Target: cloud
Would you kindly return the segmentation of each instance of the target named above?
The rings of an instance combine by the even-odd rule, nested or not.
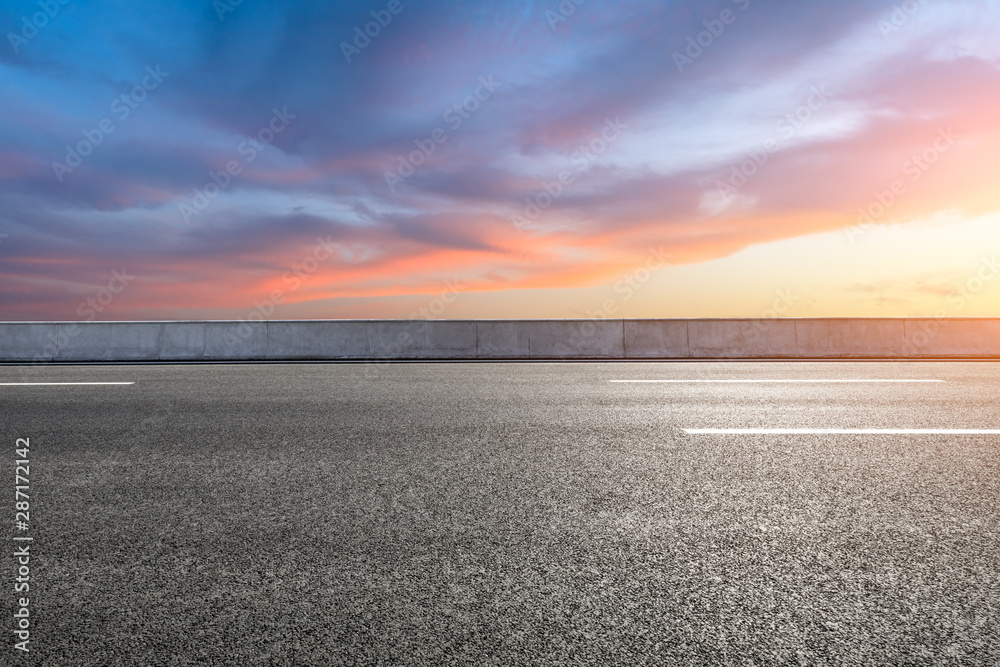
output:
[[[1000,105],[997,64],[980,18],[949,3],[932,2],[887,37],[879,25],[894,11],[892,2],[799,3],[754,1],[585,3],[553,26],[545,14],[555,3],[408,2],[348,63],[343,48],[383,5],[360,1],[241,4],[221,17],[206,3],[180,3],[149,12],[116,3],[70,4],[18,52],[0,55],[0,198],[0,231],[10,235],[0,247],[0,308],[7,319],[62,312],[113,268],[134,265],[143,274],[109,315],[237,309],[270,288],[323,237],[343,246],[344,255],[323,265],[293,297],[299,301],[412,294],[453,274],[479,291],[593,286],[626,270],[652,246],[669,247],[673,263],[695,263],[728,256],[750,246],[850,226],[899,178],[906,186],[875,224],[930,217],[946,209],[969,217],[1000,208],[992,179],[1000,135],[994,128]],[[111,102],[134,88],[148,66],[161,66],[170,75],[61,181],[51,166],[111,113]],[[186,224],[179,210],[234,160],[241,171]],[[385,178],[439,127],[448,134],[396,189]],[[950,127],[960,138],[914,178],[906,167]],[[718,32],[723,9],[735,16],[680,73],[673,57],[706,30]],[[244,150],[251,137],[260,138],[276,108],[296,116],[263,150]],[[778,144],[739,186],[719,189],[771,138]],[[447,116],[473,94],[484,76],[502,84],[473,110]],[[781,126],[824,83],[832,94],[804,120]],[[529,227],[519,229],[512,220],[534,202],[547,201]],[[628,125],[618,138],[595,145],[610,118]],[[17,26],[21,15],[19,7],[0,12],[0,23]],[[572,176],[554,196],[551,185],[563,171]],[[963,48],[943,53],[941,39]],[[605,148],[585,160],[580,156],[599,144]]]

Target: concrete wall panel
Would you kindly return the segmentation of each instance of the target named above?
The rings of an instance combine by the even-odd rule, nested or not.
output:
[[[51,361],[56,354],[59,343],[58,331],[59,325],[55,323],[0,323],[0,360],[21,362],[34,361]]]
[[[1000,358],[1000,318],[829,319],[554,320],[458,321],[430,320],[359,320],[243,322],[102,322],[0,323],[0,361],[141,361],[362,359],[486,359],[745,358]]]
[[[86,323],[61,323],[57,325],[57,336],[65,343],[52,358],[56,361],[136,361],[158,359],[162,323],[154,322],[88,322]]]
[[[694,358],[794,358],[798,355],[795,325],[793,320],[767,319],[715,319],[689,320],[688,329],[690,355]]]
[[[799,356],[806,358],[899,358],[906,356],[903,319],[830,319],[811,319],[795,320],[798,352]]]
[[[530,358],[624,358],[623,320],[598,320],[526,320],[516,322],[517,326],[522,327],[527,331],[529,340]]]
[[[268,323],[266,358],[274,360],[345,359],[368,359],[372,353],[369,338],[370,323],[361,321],[276,321]]]
[[[527,359],[531,357],[530,340],[530,332],[521,321],[478,321],[477,325],[477,358],[484,359]]]
[[[625,350],[627,358],[689,358],[688,320],[625,320]]]
[[[201,357],[196,356],[196,351],[192,351],[192,357],[208,360],[265,360],[267,347],[267,322],[207,322],[205,332],[205,345]]]
[[[161,327],[158,360],[196,360],[205,358],[207,327],[207,323],[201,322],[178,322],[174,323],[162,323]]]
[[[372,358],[379,359],[455,359],[459,358],[474,359],[476,352],[476,322],[470,321],[415,320],[404,320],[400,321],[370,321],[368,329]]]
[[[905,321],[906,337],[906,349],[909,356],[918,358],[979,357],[1000,357],[1000,321],[989,319],[909,319]]]

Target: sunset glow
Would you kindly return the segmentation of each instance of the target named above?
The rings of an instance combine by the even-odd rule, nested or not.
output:
[[[5,38],[0,48],[0,320],[243,319],[255,310],[276,319],[421,317],[440,294],[450,294],[439,318],[939,316],[997,315],[1000,304],[1000,123],[1000,3],[989,1],[767,3],[751,0],[700,2],[358,2],[236,3],[224,0],[163,6],[69,2],[37,26],[38,2],[6,2],[0,12]],[[125,275],[109,293],[115,271]]]

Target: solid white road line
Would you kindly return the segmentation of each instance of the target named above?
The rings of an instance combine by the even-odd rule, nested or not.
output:
[[[610,380],[611,383],[940,383],[946,381],[938,379],[721,379],[717,380],[697,379],[660,379],[655,380]]]
[[[136,382],[21,382],[17,383],[11,382],[0,382],[0,386],[67,386],[71,385],[75,386],[80,385],[132,385]]]
[[[687,434],[700,435],[786,435],[813,434],[828,435],[835,434],[907,435],[972,435],[993,434],[1000,435],[1000,429],[814,429],[804,428],[798,429],[753,428],[749,429],[684,429]]]

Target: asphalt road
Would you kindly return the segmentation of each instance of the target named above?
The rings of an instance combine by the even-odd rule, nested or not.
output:
[[[30,438],[30,529],[9,536],[31,536],[30,654],[14,650],[14,558],[3,565],[3,665],[771,665],[1000,665],[1000,434],[931,433],[692,434],[686,429],[1000,429],[1000,363],[606,363],[355,364],[0,367],[0,382],[135,382],[128,385],[0,385],[0,432],[12,474],[16,438]],[[944,382],[824,382],[863,379]]]

